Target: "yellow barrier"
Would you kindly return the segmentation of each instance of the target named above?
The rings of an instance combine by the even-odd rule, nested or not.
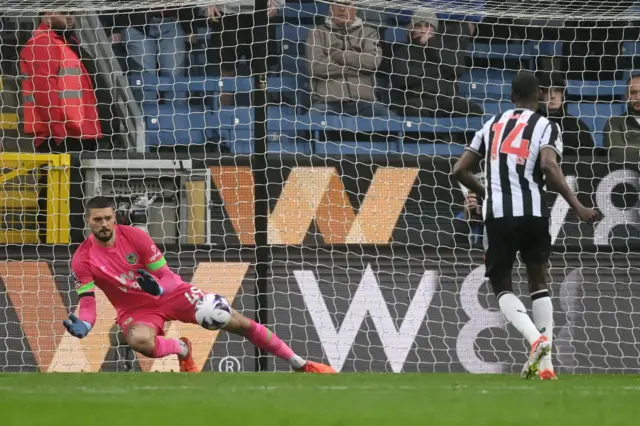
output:
[[[0,167],[2,172],[0,176],[0,244],[36,244],[40,242],[39,235],[38,215],[46,215],[46,244],[69,244],[69,193],[70,155],[63,154],[0,153]],[[45,203],[38,203],[40,197],[44,195],[46,187],[46,211],[40,211]]]

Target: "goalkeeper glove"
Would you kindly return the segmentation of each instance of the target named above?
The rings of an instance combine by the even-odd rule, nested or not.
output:
[[[164,292],[163,288],[159,284],[153,276],[145,270],[140,269],[136,271],[141,276],[137,278],[138,285],[139,284],[143,291],[150,294],[154,296],[161,296]]]
[[[63,324],[69,333],[70,334],[75,337],[81,339],[87,336],[92,327],[90,323],[83,321],[78,318],[73,313],[69,313],[69,320],[63,320]]]

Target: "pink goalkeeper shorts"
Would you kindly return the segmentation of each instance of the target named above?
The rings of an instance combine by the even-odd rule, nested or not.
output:
[[[157,305],[124,311],[119,313],[117,321],[125,335],[132,326],[138,324],[144,324],[154,329],[157,335],[164,335],[164,326],[166,321],[179,321],[185,323],[189,323],[196,324],[195,313],[195,303],[204,296],[204,293],[197,287],[186,284],[181,284],[170,295],[164,295],[158,299]]]

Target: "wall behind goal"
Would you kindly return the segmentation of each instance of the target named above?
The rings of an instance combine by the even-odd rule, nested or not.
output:
[[[268,322],[300,354],[330,363],[339,371],[502,372],[518,371],[527,350],[519,334],[505,324],[485,281],[479,244],[472,245],[455,217],[462,210],[463,192],[450,176],[453,160],[435,157],[414,161],[389,160],[362,162],[344,155],[340,160],[285,157],[268,159],[270,265],[267,286]],[[562,372],[640,372],[640,309],[637,241],[639,170],[637,163],[577,163],[565,158],[563,165],[567,178],[586,203],[602,209],[605,219],[595,226],[580,224],[563,201],[551,194],[552,230],[556,251],[550,262],[555,308],[557,365]],[[116,312],[99,296],[99,320],[89,337],[80,341],[65,333],[61,322],[76,304],[69,268],[71,249],[20,246],[0,252],[0,371],[111,371],[118,368],[118,352],[109,338]],[[211,173],[211,205],[201,204],[200,209],[211,208],[211,248],[164,247],[170,264],[186,281],[228,297],[235,308],[252,317],[257,305],[254,253],[253,202],[254,184],[249,166],[236,157],[205,165]],[[169,336],[190,335],[196,344],[196,361],[204,371],[254,371],[256,350],[241,339],[222,333],[211,333],[196,326],[169,324],[166,331]],[[155,361],[138,357],[134,367],[149,371],[177,370],[176,359]],[[526,294],[524,270],[513,272],[517,288]],[[270,358],[269,369],[288,370],[287,366]]]
[[[372,244],[382,245],[392,244],[437,248],[452,248],[466,243],[457,216],[463,209],[464,192],[450,174],[456,158],[424,157],[419,161],[412,157],[395,156],[364,161],[359,157],[343,156],[336,160],[303,156],[274,156],[269,159],[267,170],[269,208],[269,243],[277,245]],[[551,209],[552,237],[557,250],[582,250],[611,249],[626,251],[640,247],[640,233],[636,230],[640,220],[638,192],[640,188],[640,165],[635,162],[593,162],[583,158],[563,158],[562,167],[568,181],[585,205],[592,205],[604,213],[604,219],[595,226],[580,222],[562,198],[550,192],[548,201]],[[240,157],[226,163],[223,159],[210,167],[212,179],[212,218],[210,226],[212,244],[220,245],[254,245],[253,211],[253,179],[248,160]]]
[[[505,323],[483,277],[481,254],[464,249],[427,250],[384,247],[355,248],[337,245],[331,250],[297,247],[274,249],[269,282],[269,305],[275,332],[301,354],[328,362],[341,371],[432,372],[517,372],[527,350],[519,334]],[[575,254],[555,254],[551,260],[552,290],[554,294],[556,333],[555,347],[558,368],[562,372],[587,373],[599,372],[616,373],[640,371],[640,300],[638,292],[640,254]],[[90,336],[81,342],[65,333],[61,323],[75,303],[66,256],[57,253],[54,260],[36,260],[38,256],[26,256],[24,261],[0,262],[2,280],[0,294],[0,371],[113,371],[117,365],[117,350],[110,344],[108,331],[113,324],[115,314],[101,294],[98,298],[99,320]],[[236,256],[219,251],[197,251],[179,256],[169,253],[168,260],[184,279],[227,296],[236,308],[250,315],[254,309],[255,276],[248,251]],[[167,325],[167,335],[189,334],[195,342],[196,361],[204,371],[253,371],[255,363],[253,346],[225,333],[216,334],[191,326]],[[176,360],[160,361],[138,358],[136,368],[151,371],[177,370]],[[525,275],[522,267],[514,273],[516,288],[525,293]],[[271,360],[270,369],[289,370],[287,365]]]

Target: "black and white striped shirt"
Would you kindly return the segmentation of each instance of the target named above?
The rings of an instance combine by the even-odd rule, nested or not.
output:
[[[544,177],[540,165],[539,156],[540,150],[547,147],[553,149],[561,156],[563,147],[560,129],[557,124],[551,122],[543,116],[528,109],[514,109],[494,117],[485,124],[466,148],[486,159],[486,191],[483,212],[484,219],[527,216],[548,217],[548,209],[546,197]]]

